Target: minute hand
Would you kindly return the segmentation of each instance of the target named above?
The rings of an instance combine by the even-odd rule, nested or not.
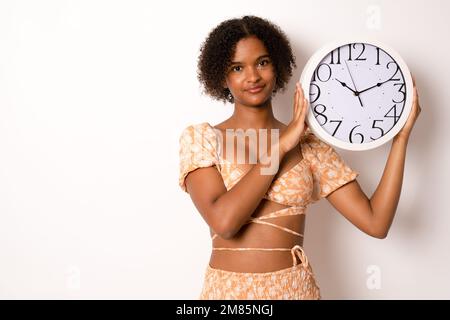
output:
[[[383,84],[389,81],[397,80],[399,79],[389,79],[383,82],[379,83],[378,83],[375,85],[360,91],[359,92],[360,94],[371,89],[376,88],[374,87],[379,87]]]

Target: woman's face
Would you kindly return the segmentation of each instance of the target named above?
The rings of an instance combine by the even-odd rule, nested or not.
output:
[[[236,45],[236,49],[226,74],[226,86],[231,92],[234,98],[235,103],[241,104],[247,106],[257,106],[263,104],[270,99],[276,83],[276,76],[273,64],[266,48],[261,40],[254,36],[250,36],[242,39]]]

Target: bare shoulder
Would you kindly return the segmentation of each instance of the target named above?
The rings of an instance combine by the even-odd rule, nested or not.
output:
[[[229,119],[215,125],[212,125],[212,127],[221,131],[224,132],[228,129],[233,129],[234,127],[234,126]],[[287,128],[287,125],[282,122],[278,120],[277,119],[273,128],[274,129],[279,129],[281,133]]]
[[[213,126],[211,127],[222,132],[223,133],[224,133],[226,129],[230,128],[228,121],[229,120],[226,120],[222,122],[215,125],[214,124],[210,125]]]

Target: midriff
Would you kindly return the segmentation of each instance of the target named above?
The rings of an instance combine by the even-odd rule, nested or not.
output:
[[[282,251],[233,251],[225,250],[223,251],[213,250],[211,256],[209,264],[213,268],[236,272],[272,272],[292,266],[292,256],[290,250]],[[283,248],[290,249],[296,245],[303,246],[303,238],[276,228],[270,226],[253,223],[250,223],[243,226],[237,234],[231,239],[224,239],[217,236],[213,241],[213,247],[242,248]],[[266,220],[267,221],[292,230],[300,234],[304,234],[305,214],[298,215],[277,217]],[[263,199],[251,217],[259,217],[288,208],[287,206]]]

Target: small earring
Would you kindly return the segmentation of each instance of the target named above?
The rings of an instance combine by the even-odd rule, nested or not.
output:
[[[226,94],[227,100],[231,102],[233,99],[233,97],[230,90],[227,88],[226,91],[227,93]]]

